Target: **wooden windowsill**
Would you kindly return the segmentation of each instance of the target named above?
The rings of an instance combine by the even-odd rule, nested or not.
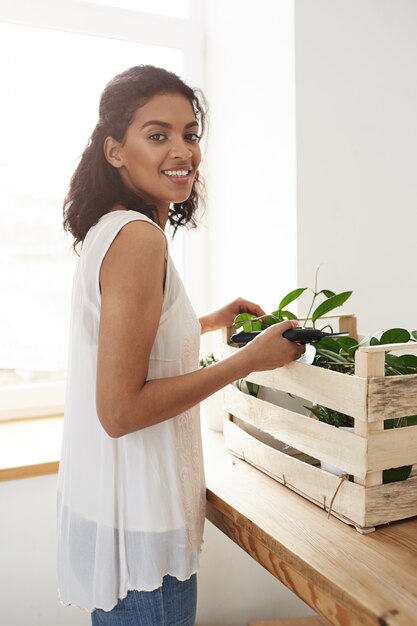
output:
[[[29,419],[19,419],[0,422],[0,481],[12,480],[50,474],[57,473],[59,464],[63,425],[63,415],[41,417]]]

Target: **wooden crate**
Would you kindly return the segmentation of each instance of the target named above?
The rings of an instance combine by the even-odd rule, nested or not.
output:
[[[413,471],[408,480],[383,484],[383,469],[417,464],[417,426],[384,430],[384,419],[417,414],[417,375],[385,376],[384,360],[386,351],[395,349],[409,351],[417,348],[417,342],[379,346],[364,346],[357,349],[354,376],[296,362],[275,370],[249,374],[246,380],[269,388],[283,391],[352,416],[354,420],[354,432],[347,432],[307,416],[248,395],[229,385],[224,391],[224,408],[228,415],[224,425],[225,445],[230,452],[258,468],[281,483],[362,532],[371,532],[379,525],[417,515],[417,477]],[[344,472],[340,477],[264,443],[253,432],[267,433],[287,445],[313,458],[340,468]],[[341,316],[339,330],[349,329],[355,337],[355,316]],[[239,349],[224,342],[225,355]],[[353,481],[348,480],[349,475],[354,477]]]

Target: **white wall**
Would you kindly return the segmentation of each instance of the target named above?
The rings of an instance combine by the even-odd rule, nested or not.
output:
[[[293,0],[261,0],[255,3],[244,0],[207,0],[206,5],[206,93],[210,108],[210,123],[206,161],[209,203],[207,213],[210,261],[209,268],[209,298],[211,307],[221,305],[238,296],[253,299],[266,309],[273,310],[286,291],[291,289],[296,280],[296,224],[294,48]]]
[[[414,286],[417,197],[416,155],[417,147],[417,4],[412,0],[295,0],[295,25],[290,1],[259,2],[207,0],[207,94],[211,110],[208,152],[208,225],[210,260],[210,305],[216,306],[238,294],[257,300],[264,308],[273,307],[281,295],[297,286],[313,286],[316,268],[321,264],[319,285],[338,291],[355,291],[345,311],[357,313],[362,333],[398,325],[416,329],[417,291]],[[275,589],[265,603],[272,615],[283,616],[293,600],[289,592],[274,609]],[[208,547],[213,553],[213,573],[224,551],[219,537],[210,534]],[[296,79],[296,113],[297,183],[294,189],[294,81]],[[218,603],[226,604],[234,585],[219,583]],[[236,546],[235,564],[243,577],[248,566]],[[245,588],[244,599],[256,603],[256,594]],[[293,67],[293,35],[295,31],[295,71]],[[299,607],[299,615],[308,612]],[[254,589],[259,579],[254,575]]]
[[[56,572],[56,546],[55,535],[56,513],[56,475],[0,482],[0,625],[5,626],[86,626],[92,622],[88,614],[72,607],[64,607],[58,603]]]
[[[321,263],[319,286],[340,291],[353,290],[354,294],[344,308],[348,312],[357,312],[360,331],[366,333],[395,326],[417,329],[417,291],[415,283],[417,228],[417,3],[413,0],[295,0],[297,136],[298,246],[298,286],[313,285],[315,268]]]
[[[210,107],[210,123],[205,161],[208,193],[208,205],[205,217],[209,258],[209,306],[214,309],[239,295],[258,302],[266,311],[275,309],[283,295],[294,288],[297,279],[296,254],[295,103],[294,48],[294,17],[292,0],[260,0],[255,5],[247,0],[206,0],[206,82],[204,89]],[[208,524],[199,585],[199,626],[243,626],[251,620],[306,615],[312,612],[307,606],[216,529]],[[219,339],[211,344],[216,348]]]

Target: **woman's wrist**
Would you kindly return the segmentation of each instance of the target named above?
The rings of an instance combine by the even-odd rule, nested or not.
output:
[[[201,334],[208,332],[207,321],[206,316],[200,316],[198,319],[199,322],[201,327]]]
[[[227,384],[248,376],[253,370],[250,365],[250,360],[247,355],[246,350],[246,346],[238,350],[233,354],[220,361],[214,365],[219,365],[220,369],[225,368],[227,369],[227,380],[222,384]]]
[[[220,326],[216,323],[215,316],[215,312],[211,313],[209,313],[199,317],[199,321],[201,326],[201,334],[212,331],[217,330],[222,326]]]

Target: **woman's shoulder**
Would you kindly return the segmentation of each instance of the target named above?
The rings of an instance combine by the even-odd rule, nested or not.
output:
[[[121,224],[114,239],[122,246],[129,250],[133,250],[137,248],[150,247],[151,249],[165,251],[166,247],[166,238],[165,234],[159,226],[147,218],[145,220],[139,219],[135,216],[126,216],[126,218]]]
[[[107,224],[110,223],[116,224],[120,223],[141,222],[148,223],[153,226],[164,234],[164,232],[157,223],[148,216],[138,211],[121,208],[117,208],[109,211],[102,216],[97,223],[96,226]]]
[[[90,228],[84,241],[83,248],[84,252],[102,243],[107,247],[114,239],[119,238],[122,234],[124,239],[135,241],[148,240],[156,241],[161,240],[166,246],[166,236],[163,230],[152,220],[147,216],[136,211],[123,209],[119,209],[110,211],[102,216],[96,224]]]

